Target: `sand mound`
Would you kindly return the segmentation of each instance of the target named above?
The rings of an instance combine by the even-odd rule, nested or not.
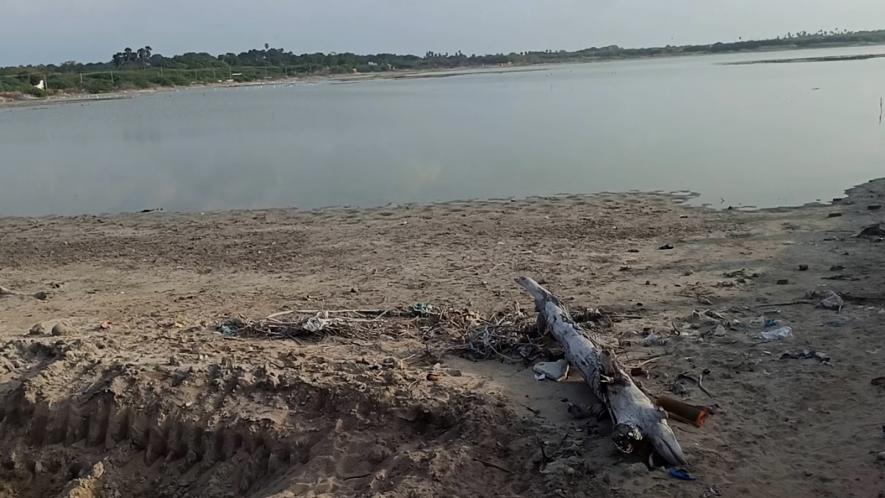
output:
[[[172,355],[164,362],[143,361],[138,363],[109,362],[97,343],[80,340],[64,343],[19,340],[6,343],[1,354],[8,371],[0,388],[0,476],[10,496],[268,496],[276,493],[349,495],[358,489],[401,496],[458,493],[468,489],[511,490],[528,485],[502,471],[496,480],[479,461],[497,460],[506,450],[499,442],[514,439],[517,430],[508,423],[508,412],[486,399],[453,389],[441,389],[431,398],[408,395],[409,384],[398,369],[382,367],[382,358],[366,358],[364,363],[330,361],[322,357],[296,354],[251,364],[213,358],[191,364]]]

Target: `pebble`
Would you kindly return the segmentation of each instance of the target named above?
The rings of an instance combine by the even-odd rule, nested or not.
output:
[[[48,299],[49,295],[47,292],[43,291],[39,291],[35,293],[34,292],[33,297],[39,300],[44,300]]]
[[[31,327],[29,331],[29,335],[34,336],[40,335],[44,335],[46,332],[44,325],[41,323],[37,323]]]
[[[787,279],[781,279],[781,280],[776,281],[777,285],[787,285],[789,284],[789,280]]]
[[[877,458],[878,461],[885,461],[885,451],[878,453]]]
[[[798,266],[798,270],[801,271],[807,271],[809,268],[809,266],[805,264],[801,264]]]
[[[62,336],[74,334],[77,332],[76,329],[62,322],[59,322],[52,328],[51,333],[52,336]]]

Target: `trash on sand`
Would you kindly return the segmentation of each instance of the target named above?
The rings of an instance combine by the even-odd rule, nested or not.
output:
[[[112,322],[108,320],[107,320],[100,322],[97,329],[102,330],[108,330],[112,327]]]
[[[240,319],[235,318],[226,321],[219,325],[217,329],[222,335],[227,336],[233,336],[240,332],[246,325],[244,321]]]
[[[723,273],[723,277],[727,278],[746,279],[751,278],[755,278],[759,277],[759,274],[755,272],[750,272],[745,268],[738,269],[740,270],[727,271]]]
[[[787,285],[789,284],[789,280],[787,279],[781,279],[776,282],[777,285]]]
[[[829,355],[825,353],[807,349],[800,352],[792,352],[788,351],[783,353],[780,357],[781,360],[786,359],[816,359],[825,364],[829,364],[831,359]]]
[[[569,364],[567,360],[563,359],[555,362],[540,362],[533,366],[533,371],[537,380],[543,380],[548,379],[556,382],[560,382],[568,377],[569,368]]]
[[[688,481],[693,481],[698,479],[692,475],[684,469],[671,468],[669,471],[669,475],[674,478],[681,480]]]
[[[840,312],[844,305],[844,300],[838,294],[831,290],[824,291],[823,298],[819,302],[817,306],[821,308],[833,310]]]
[[[329,321],[318,317],[310,317],[303,323],[302,328],[309,332],[316,333],[322,331],[325,327],[328,322]]]
[[[429,304],[423,303],[417,303],[407,308],[413,315],[422,317],[430,315],[434,310],[433,306]]]
[[[865,228],[856,236],[862,238],[872,238],[881,237],[885,236],[885,230],[882,229],[880,223],[875,223],[877,224],[870,225]]]
[[[672,398],[661,396],[656,399],[656,404],[667,412],[674,419],[682,422],[691,424],[699,428],[703,426],[710,412],[706,408],[692,405],[683,402]]]
[[[43,291],[39,291],[35,293],[34,292],[33,297],[36,299],[40,300],[44,300],[48,299],[49,295],[47,292]]]
[[[777,320],[771,319],[765,319],[763,323],[764,328],[769,328],[778,327],[779,323]]]
[[[666,345],[668,341],[664,338],[654,333],[652,333],[647,336],[642,341],[643,345],[647,347],[656,346],[662,346]]]
[[[871,380],[871,385],[872,385],[885,388],[885,377],[878,377]],[[885,432],[885,426],[883,426],[883,432]]]
[[[793,336],[792,328],[788,326],[783,326],[781,327],[775,328],[762,331],[760,335],[761,338],[766,341],[776,341],[785,339]]]
[[[801,271],[807,271],[809,268],[810,267],[806,264],[802,264],[798,265],[798,270]]]
[[[674,246],[672,244],[668,243],[663,245],[658,248],[660,250],[670,250],[674,249]]]
[[[19,293],[17,292],[2,286],[0,286],[0,297],[12,296],[13,295],[18,295]]]

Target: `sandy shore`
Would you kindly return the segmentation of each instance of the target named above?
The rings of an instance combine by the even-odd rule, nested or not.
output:
[[[833,205],[745,212],[691,208],[672,195],[611,194],[370,209],[287,210],[0,219],[0,285],[17,293],[0,298],[0,496],[52,496],[72,490],[94,496],[875,496],[885,488],[885,464],[876,458],[885,448],[885,388],[870,382],[885,375],[883,243],[855,236],[867,225],[884,221],[885,179],[852,189],[846,199]],[[612,322],[589,323],[629,367],[644,364],[639,380],[649,392],[712,407],[715,413],[703,429],[672,422],[697,481],[680,481],[613,450],[607,419],[575,419],[566,407],[594,403],[578,377],[562,383],[537,382],[514,350],[483,362],[466,359],[464,343],[485,318],[531,316],[531,301],[512,280],[521,274],[541,280],[573,309],[600,307]],[[257,320],[282,310],[402,309],[426,302],[456,318],[438,322],[390,316],[298,341],[221,335],[215,328],[234,315]],[[847,296],[841,313],[801,302],[809,291],[827,288]],[[763,318],[792,326],[794,337],[781,342],[760,342]],[[678,375],[701,377],[712,397]],[[54,337],[47,332],[61,320],[69,327]]]
[[[155,87],[144,89],[124,90],[100,94],[74,93],[57,94],[42,98],[21,95],[16,98],[0,96],[0,108],[30,107],[44,105],[95,102],[126,99],[147,95],[180,91],[246,87],[306,84],[325,82],[354,82],[378,80],[440,78],[481,74],[496,74],[518,72],[543,71],[550,67],[550,64],[536,64],[538,65],[439,69],[413,70],[399,70],[371,73],[325,75],[314,75],[245,82],[221,82],[210,84],[198,84],[181,87]]]

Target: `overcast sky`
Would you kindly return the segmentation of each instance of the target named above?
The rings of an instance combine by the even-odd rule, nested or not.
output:
[[[268,44],[297,52],[352,51],[362,53],[390,52],[422,54],[429,50],[444,52],[486,53],[544,49],[573,49],[604,45],[641,46],[696,43],[776,36],[791,31],[843,28],[852,29],[885,29],[885,1],[877,0],[236,0],[0,0],[0,66],[33,63],[59,63],[67,60],[104,61],[121,48],[151,45],[156,52],[171,55],[187,51],[238,52]]]

